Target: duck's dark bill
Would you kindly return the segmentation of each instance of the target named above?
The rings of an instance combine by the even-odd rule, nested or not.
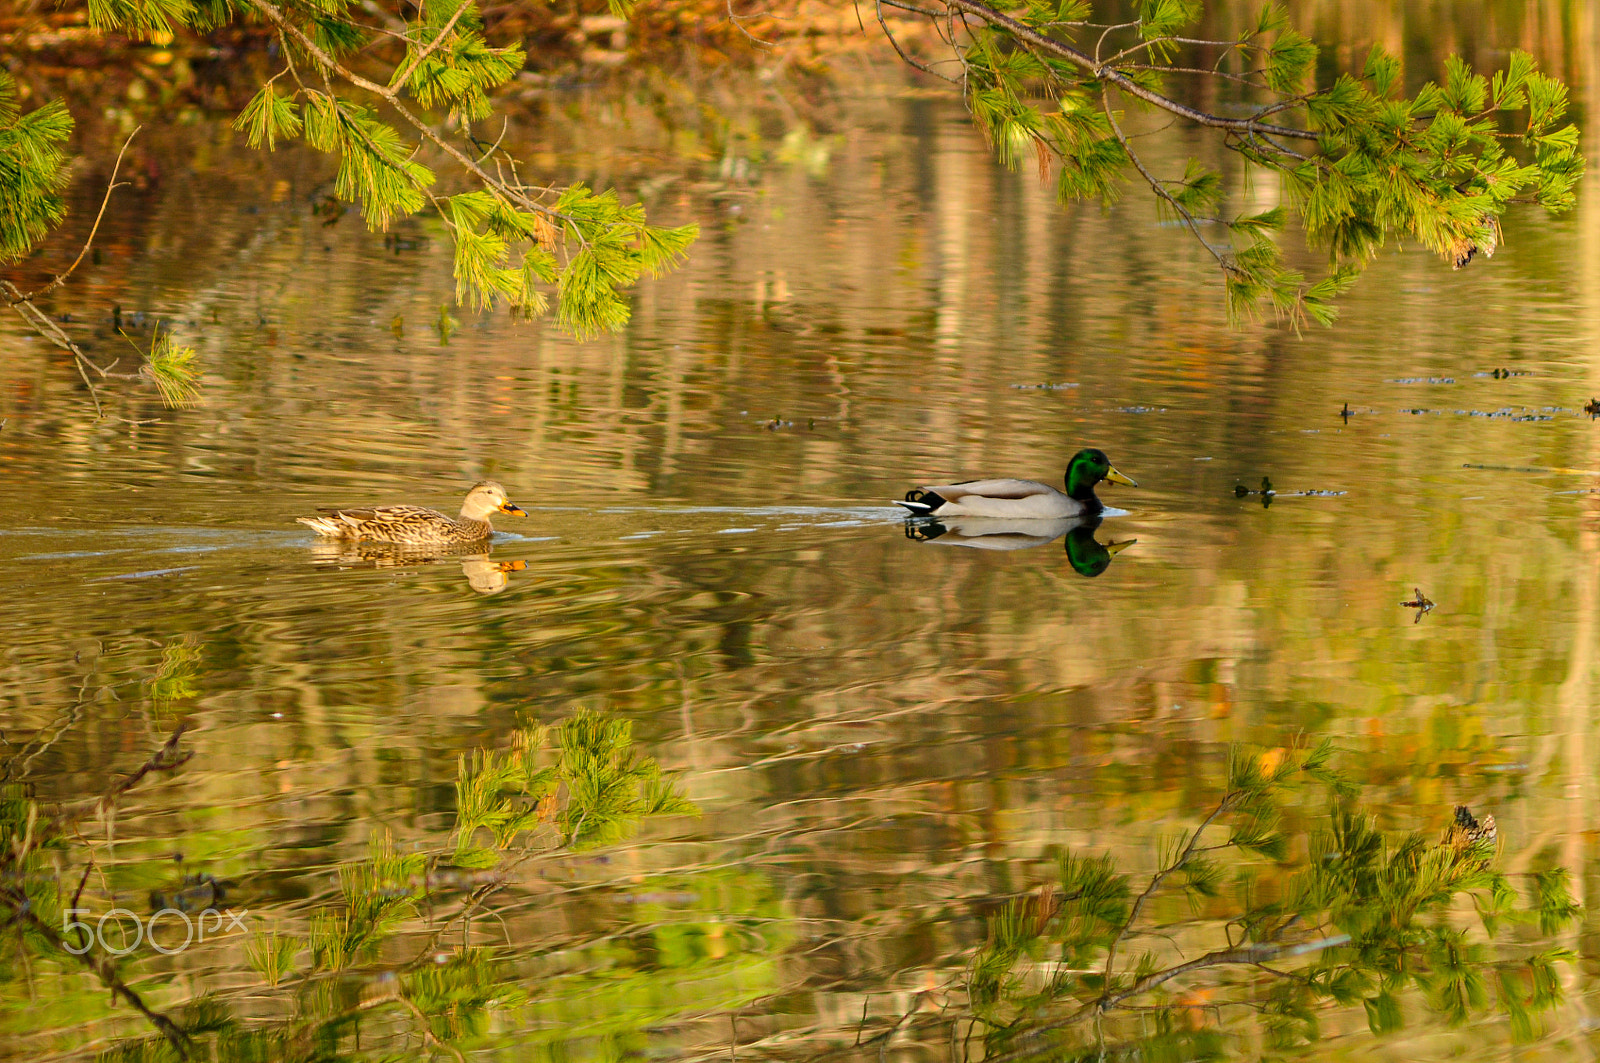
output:
[[[518,506],[508,501],[499,506],[500,511],[509,515],[526,516],[526,512]]]

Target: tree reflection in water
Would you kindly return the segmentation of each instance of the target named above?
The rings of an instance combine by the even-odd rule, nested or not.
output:
[[[1535,871],[1519,890],[1496,864],[1498,838],[1491,819],[1460,808],[1442,837],[1388,837],[1376,829],[1356,790],[1331,766],[1332,746],[1233,753],[1224,793],[1194,828],[1165,845],[1148,878],[1124,871],[1111,856],[1058,855],[1050,883],[1004,904],[988,917],[986,938],[948,984],[918,992],[909,1011],[858,1025],[850,1052],[882,1054],[896,1037],[948,1045],[951,1060],[1223,1058],[1273,1051],[1302,1052],[1347,1014],[1362,1014],[1374,1035],[1401,1029],[1408,1013],[1454,1026],[1497,1011],[1520,1042],[1540,1034],[1540,1018],[1564,998],[1558,965],[1573,955],[1552,942],[1578,915],[1562,869]],[[529,941],[511,941],[509,898],[543,859],[623,843],[645,819],[695,811],[653,760],[636,752],[628,723],[582,710],[556,726],[519,728],[504,749],[479,751],[458,761],[453,820],[434,848],[403,851],[378,827],[366,858],[339,866],[333,895],[273,906],[265,921],[306,928],[302,934],[255,926],[234,974],[168,1012],[153,1007],[122,979],[116,960],[92,949],[76,961],[149,1022],[151,1033],[119,1039],[101,1059],[309,1060],[450,1057],[516,1043],[542,1054],[575,1036],[563,1024],[514,1022],[519,1015],[619,1013],[605,1040],[646,1036],[655,1012],[634,987],[611,999],[602,981],[530,978],[524,967]],[[108,822],[118,799],[148,777],[185,769],[179,723],[145,765],[98,799],[48,809],[14,781],[0,810],[1,905],[16,933],[5,938],[8,963],[66,963],[81,941],[55,930],[63,912],[78,906],[95,861],[77,852],[77,822],[96,809]],[[1324,789],[1332,805],[1321,828],[1293,837],[1283,826],[1288,803]],[[726,1048],[747,1057],[784,1058],[839,1042],[831,1034]],[[721,870],[685,869],[679,883],[713,892]],[[578,947],[581,930],[570,926],[566,937],[535,947],[563,951]],[[153,694],[181,688],[181,677],[163,674],[145,684]],[[8,780],[22,777],[29,743],[5,765]],[[164,656],[163,671],[182,671],[190,645]],[[744,890],[724,890],[733,926]],[[651,978],[674,978],[672,962],[657,962]],[[733,1013],[751,1015],[762,1003],[741,998]]]
[[[1506,1017],[1518,1042],[1536,1037],[1539,1018],[1563,1000],[1557,964],[1576,957],[1549,940],[1579,916],[1562,868],[1530,874],[1523,897],[1495,864],[1497,837],[1464,810],[1438,841],[1416,833],[1392,840],[1376,830],[1353,788],[1330,768],[1331,744],[1307,750],[1232,755],[1226,793],[1195,828],[1170,844],[1147,881],[1120,871],[1110,857],[1060,856],[1054,882],[996,912],[961,987],[967,1013],[949,1024],[963,1060],[1209,1058],[1252,1055],[1262,1046],[1296,1052],[1318,1039],[1321,1026],[1359,1004],[1374,1035],[1400,1029],[1410,1009],[1459,1027],[1492,1007]],[[1298,841],[1282,832],[1279,801],[1308,782],[1328,788],[1333,803],[1325,826]],[[1185,900],[1200,919],[1165,923],[1155,911]],[[1535,930],[1506,945],[1504,931],[1515,925]]]

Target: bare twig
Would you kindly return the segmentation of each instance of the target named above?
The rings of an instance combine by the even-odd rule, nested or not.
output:
[[[1106,984],[1109,988],[1117,946],[1136,921],[1144,905],[1169,875],[1182,868],[1194,854],[1201,838],[1208,827],[1228,811],[1242,792],[1234,791],[1225,795],[1218,804],[1196,829],[1179,855],[1172,863],[1156,872],[1145,889],[1134,901],[1125,920],[1109,942],[1104,967]],[[1110,997],[1104,996],[1098,1002],[1103,1006]]]
[[[1217,41],[1177,37],[1156,37],[1129,47],[1104,61],[1106,65],[1115,65],[1121,60],[1142,50],[1158,45],[1171,43],[1221,47],[1225,51],[1244,46],[1239,41]]]
[[[875,4],[875,12],[879,23],[885,35],[901,60],[914,68],[957,85],[957,80],[939,72],[908,55],[902,48],[898,40],[890,29],[883,15],[883,6],[892,0],[879,0]],[[908,4],[892,2],[891,6],[900,7],[909,10],[921,10]]]
[[[1139,84],[1095,57],[1045,34],[979,0],[944,0],[951,10],[971,15],[989,24],[1005,30],[1018,40],[1071,63],[1095,77],[1114,85],[1126,93],[1200,125],[1239,132],[1265,132],[1282,138],[1315,141],[1320,136],[1312,131],[1263,123],[1254,116],[1247,118],[1233,118],[1201,111]],[[1108,27],[1106,32],[1136,23]]]
[[[193,757],[193,750],[179,752],[178,745],[190,722],[186,720],[179,723],[163,745],[135,771],[109,789],[99,800],[101,807],[107,806],[126,793],[152,772],[167,772],[175,769]]]
[[[73,273],[90,249],[113,192],[116,188],[121,187],[116,180],[121,162],[132,139],[143,126],[137,126],[126,138],[116,158],[111,176],[91,230],[78,255],[67,269],[43,288],[14,300],[13,303],[21,301],[30,301],[51,291],[65,283],[66,279]]]
[[[1122,146],[1130,161],[1156,194],[1172,208],[1195,237],[1225,270],[1233,271],[1237,269],[1234,263],[1200,233],[1196,219],[1166,188],[1164,183],[1149,171],[1135,152],[1116,119],[1108,95],[1103,97],[1104,109],[1114,134]],[[1220,810],[1210,818],[1220,814]]]
[[[95,406],[97,418],[103,416],[103,408],[100,402],[97,389],[88,376],[87,368],[94,368],[102,377],[107,374],[87,356],[67,334],[36,306],[11,281],[0,279],[0,289],[8,297],[9,303],[32,328],[57,346],[66,350],[74,356],[76,366]]]
[[[747,39],[763,47],[775,47],[775,42],[767,41],[757,37],[751,33],[742,25],[742,21],[747,19],[762,16],[739,16],[734,12],[733,0],[726,0],[726,9],[729,20]]]
[[[164,1014],[151,1008],[134,989],[121,979],[115,964],[109,957],[95,955],[93,950],[85,950],[76,956],[78,961],[96,975],[111,993],[127,1003],[147,1019],[172,1046],[181,1058],[187,1058],[192,1041],[185,1031]],[[47,940],[62,953],[72,954],[60,932],[39,918],[35,912],[25,907],[25,899],[8,898],[16,911],[16,919]]]

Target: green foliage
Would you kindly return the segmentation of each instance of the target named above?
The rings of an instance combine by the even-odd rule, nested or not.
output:
[[[492,114],[492,93],[515,77],[526,60],[521,47],[489,44],[476,0],[398,6],[394,14],[341,0],[282,0],[270,6],[245,0],[89,0],[90,25],[149,39],[166,39],[179,27],[205,33],[236,21],[264,18],[277,29],[286,65],[251,98],[234,123],[253,147],[275,149],[279,142],[302,138],[311,147],[338,157],[334,196],[357,204],[370,229],[384,229],[397,220],[431,208],[442,218],[454,243],[457,303],[484,310],[503,303],[524,319],[549,312],[548,288],[556,289],[557,322],[580,337],[623,328],[630,318],[625,289],[675,268],[698,233],[694,226],[650,226],[640,205],[624,206],[611,190],[596,195],[586,188],[547,189],[523,183],[516,159],[471,137],[471,123]],[[65,110],[57,101],[20,116],[9,76],[0,73],[0,260],[19,257],[62,219],[60,145],[72,128]],[[184,405],[193,399],[175,359],[172,374],[152,373],[169,404]],[[372,59],[389,63],[384,85],[342,65],[358,52],[366,71]],[[440,197],[435,158],[445,157],[465,184]],[[441,111],[459,127],[460,135],[446,135],[428,112]],[[388,28],[406,18],[403,33]]]
[[[369,859],[339,868],[339,879],[342,907],[318,911],[311,919],[309,945],[313,969],[325,971],[341,971],[372,958],[383,941],[394,934],[404,919],[415,914],[418,902],[424,897],[423,880],[426,858],[422,853],[398,854],[387,834],[377,834],[371,842]]]
[[[587,846],[606,844],[622,838],[640,819],[653,816],[694,814],[697,810],[662,773],[654,758],[640,757],[633,748],[630,722],[584,711],[577,714],[560,725],[557,772],[568,793],[568,800],[558,817],[569,844]]]
[[[196,13],[189,0],[88,0],[87,11],[89,25],[95,29],[124,32],[131,36],[147,39],[158,36],[170,36],[176,27],[187,25]]]
[[[952,42],[971,118],[1000,163],[1014,169],[1031,156],[1043,180],[1055,169],[1060,202],[1115,197],[1129,164],[1150,186],[1161,208],[1175,216],[1216,259],[1224,274],[1227,305],[1234,319],[1270,313],[1295,328],[1334,321],[1335,303],[1377,251],[1391,240],[1412,239],[1457,268],[1494,252],[1501,239],[1499,218],[1513,202],[1537,202],[1553,213],[1569,209],[1584,169],[1576,126],[1564,125],[1566,86],[1538,72],[1531,55],[1514,51],[1504,69],[1485,79],[1456,56],[1446,62],[1442,84],[1427,84],[1411,100],[1400,95],[1402,65],[1380,47],[1373,47],[1358,78],[1345,72],[1323,86],[1309,85],[1320,52],[1316,43],[1292,27],[1282,6],[1270,3],[1234,40],[1190,41],[1201,10],[1200,0],[1138,0],[1133,22],[1108,27],[1079,24],[1081,6],[1028,0],[1021,19],[1033,34],[1025,37],[999,8],[966,9],[978,22],[967,40]],[[1278,243],[1289,213],[1228,217],[1232,190],[1217,170],[1192,161],[1181,179],[1164,179],[1145,164],[1117,116],[1126,100],[1214,128],[1252,167],[1277,177],[1310,245],[1327,252],[1329,263],[1318,278],[1286,264]],[[1237,91],[1227,112],[1204,114],[1166,92],[1168,72],[1233,79],[1222,87]],[[1195,43],[1221,50],[1221,60],[1185,53]],[[1218,230],[1229,235],[1221,245],[1207,237]],[[1521,131],[1502,131],[1521,119]]]
[[[301,939],[268,931],[255,934],[247,945],[247,958],[252,968],[258,972],[269,987],[277,987],[286,975],[293,971],[295,957],[305,944]]]
[[[274,150],[278,139],[292,139],[300,135],[303,125],[299,112],[291,97],[279,95],[272,82],[268,82],[249,102],[234,123],[234,128],[246,132],[251,147],[258,148],[265,144],[268,150]]]
[[[23,115],[17,101],[15,82],[6,71],[0,69],[0,263],[14,261],[29,252],[65,215],[60,193],[66,182],[65,159],[61,146],[71,134],[72,122],[62,102],[55,99]]]
[[[153,382],[164,404],[170,408],[184,408],[196,405],[199,400],[199,369],[196,352],[193,347],[176,345],[173,341],[170,330],[160,330],[155,335],[145,364],[141,369],[142,374]]]
[[[1439,841],[1384,835],[1351,800],[1356,793],[1331,766],[1332,746],[1325,743],[1309,749],[1231,753],[1225,793],[1208,817],[1165,849],[1142,890],[1107,857],[1062,856],[1055,882],[1004,907],[990,919],[985,943],[968,967],[967,995],[985,1038],[985,1056],[1003,1053],[1048,1030],[1053,1053],[1069,1060],[1104,1052],[1108,1038],[1131,1057],[1155,1054],[1150,1031],[1184,1028],[1185,1004],[1169,992],[1178,980],[1212,1012],[1256,1015],[1266,1042],[1283,1051],[1315,1039],[1321,1019],[1335,1010],[1360,1007],[1375,1035],[1404,1029],[1408,1011],[1420,1008],[1449,1026],[1471,1022],[1492,1007],[1504,1015],[1519,1041],[1536,1036],[1538,1019],[1563,1000],[1559,964],[1572,958],[1560,948],[1498,947],[1496,931],[1509,922],[1536,924],[1544,937],[1565,931],[1580,915],[1560,869],[1533,874],[1525,905],[1505,875],[1493,868],[1496,843],[1451,829]],[[1294,846],[1281,832],[1282,802],[1313,786],[1329,790],[1335,802],[1325,826]],[[1145,915],[1163,894],[1184,898],[1210,917],[1191,926]],[[1475,901],[1480,917],[1475,929],[1456,920],[1463,895]],[[1206,1050],[1221,1051],[1220,1029]]]

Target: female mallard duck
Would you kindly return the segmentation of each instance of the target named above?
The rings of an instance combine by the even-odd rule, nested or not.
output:
[[[483,480],[474,485],[465,497],[458,520],[428,508],[405,505],[343,510],[321,509],[323,516],[295,518],[321,535],[345,540],[382,542],[412,545],[439,545],[483,542],[493,531],[489,518],[497,512],[526,517],[526,512],[508,500],[504,489],[497,481]]]
[[[1065,494],[1043,482],[1015,479],[987,479],[944,485],[923,486],[909,491],[899,504],[919,515],[1050,519],[1089,516],[1099,513],[1105,508],[1094,492],[1094,486],[1103,480],[1135,487],[1137,483],[1116,470],[1102,451],[1086,447],[1071,458],[1065,474]]]

